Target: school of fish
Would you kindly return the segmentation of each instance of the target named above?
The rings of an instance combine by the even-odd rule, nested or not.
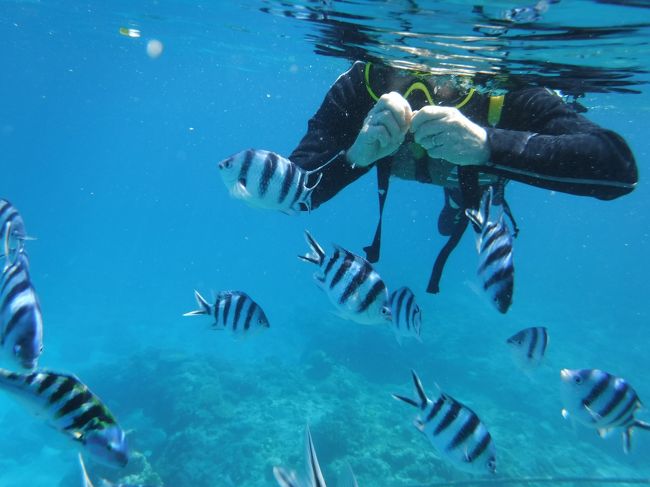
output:
[[[115,467],[123,467],[129,462],[129,449],[125,432],[107,406],[75,375],[38,368],[43,349],[43,319],[37,293],[32,282],[26,242],[30,240],[20,213],[7,199],[0,199],[0,236],[2,240],[2,273],[0,281],[0,346],[12,366],[0,369],[0,388],[30,406],[44,421],[77,446],[81,486],[94,487],[82,457],[82,452],[93,460]],[[336,244],[328,254],[309,232],[304,231],[309,251],[298,258],[317,267],[312,279],[342,319],[392,330],[399,345],[405,337],[422,342],[423,314],[412,290],[404,285],[391,292],[375,267],[362,257]],[[476,474],[494,475],[497,471],[497,445],[485,422],[473,409],[441,390],[429,398],[416,371],[411,371],[416,398],[393,393],[394,398],[415,408],[418,412],[412,424],[428,439],[440,459],[461,470]],[[218,165],[222,179],[232,195],[253,207],[276,210],[287,213],[311,208],[311,193],[323,176],[318,172],[330,162],[313,171],[304,171],[287,159],[273,152],[249,149],[222,160]],[[632,429],[650,430],[650,425],[635,416],[643,405],[637,393],[626,380],[598,369],[561,369],[562,417],[596,430],[602,437],[616,429],[622,433],[624,452],[630,451]],[[502,209],[495,201],[493,188],[485,190],[478,209],[467,209],[464,213],[476,231],[479,259],[478,274],[484,290],[499,312],[506,313],[511,306],[514,287],[513,233],[505,222]],[[193,291],[198,309],[187,312],[182,316],[211,316],[213,329],[227,331],[238,337],[250,336],[271,326],[262,306],[244,291],[227,290],[216,293],[211,304],[197,291]],[[549,339],[547,327],[533,326],[518,331],[505,340],[517,366],[528,373],[544,365]],[[320,467],[311,433],[308,427],[305,433],[306,476],[275,465],[273,474],[280,487],[325,487],[326,483]],[[338,481],[340,486],[357,487],[357,480],[349,468]],[[99,479],[104,487],[145,487],[113,483],[106,479]]]

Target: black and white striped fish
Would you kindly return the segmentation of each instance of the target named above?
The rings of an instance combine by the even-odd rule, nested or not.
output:
[[[81,453],[78,455],[82,481],[81,483],[81,487],[94,487],[94,485],[91,481],[83,460]],[[122,483],[116,484],[105,479],[101,479],[101,487],[149,487],[143,484],[126,484]]]
[[[261,307],[248,295],[244,292],[238,291],[222,291],[217,294],[214,304],[209,304],[195,289],[195,296],[199,309],[184,314],[183,316],[210,315],[214,317],[215,320],[213,324],[214,328],[226,329],[238,334],[247,334],[253,331],[270,327],[269,321]]]
[[[389,297],[393,327],[397,341],[401,345],[402,341],[402,337],[413,337],[421,342],[420,333],[421,335],[421,311],[415,300],[415,294],[407,287],[402,287],[397,290],[392,292]]]
[[[512,232],[505,222],[502,205],[493,204],[493,190],[491,186],[483,195],[479,211],[468,209],[464,211],[478,233],[477,244],[479,255],[479,266],[477,272],[487,293],[498,310],[502,313],[506,313],[512,302],[514,287],[513,240]]]
[[[520,331],[508,338],[506,342],[511,349],[514,360],[522,369],[529,369],[539,366],[544,359],[549,340],[547,329],[544,327],[530,327]]]
[[[306,479],[303,479],[293,471],[286,471],[280,467],[275,466],[272,470],[278,484],[282,487],[326,487],[326,485],[318,460],[309,428],[307,426],[305,436],[306,460]],[[351,469],[348,468],[338,483],[338,487],[359,487]]]
[[[3,270],[0,282],[0,322],[1,328],[0,345],[8,352],[12,359],[19,363],[23,367],[29,369],[35,368],[43,347],[43,326],[41,310],[38,298],[30,278],[27,254],[22,250],[17,252],[14,261]]]
[[[640,399],[634,389],[623,379],[597,369],[562,369],[560,373],[562,385],[562,398],[564,407],[561,413],[565,419],[571,418],[588,427],[597,429],[601,437],[616,429],[621,428],[624,442],[623,447],[627,454],[630,450],[632,429],[636,427],[646,430],[650,430],[650,424],[636,419],[635,414],[642,406]]]
[[[321,180],[323,174],[319,174],[310,186],[308,181],[311,175],[320,172],[332,159],[320,167],[310,171],[304,170],[291,161],[273,152],[262,150],[249,149],[240,152],[222,161],[218,165],[222,179],[232,196],[242,200],[254,207],[266,209],[279,210],[286,213],[311,209],[311,193]]]
[[[494,443],[489,432],[476,414],[469,408],[441,391],[434,403],[426,395],[417,374],[412,370],[412,377],[418,397],[417,400],[394,394],[393,397],[418,408],[420,412],[414,423],[417,429],[428,437],[438,454],[462,470],[478,473],[488,472],[492,474],[496,473],[496,456]]]
[[[0,237],[3,243],[2,256],[11,257],[13,251],[23,249],[24,241],[29,238],[26,233],[24,222],[22,217],[13,205],[7,199],[0,199]]]
[[[25,403],[39,416],[45,417],[49,424],[74,441],[96,460],[110,466],[124,467],[128,462],[128,449],[124,431],[120,427],[109,410],[93,392],[75,376],[42,370],[28,374],[19,374],[0,368],[0,387]]]
[[[318,286],[325,291],[331,301],[343,317],[362,324],[386,323],[391,321],[391,311],[388,302],[388,293],[387,288],[380,276],[365,259],[336,245],[334,252],[331,256],[327,256],[322,248],[311,235],[308,231],[305,231],[306,239],[311,249],[309,253],[298,257],[303,260],[317,265],[321,268],[313,275]]]

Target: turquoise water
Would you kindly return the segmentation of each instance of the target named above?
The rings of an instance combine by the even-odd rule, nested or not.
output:
[[[317,22],[259,11],[280,2],[202,4],[191,2],[4,2],[0,2],[1,61],[0,92],[0,194],[20,209],[33,242],[28,242],[33,279],[43,307],[45,344],[40,366],[76,374],[107,403],[128,433],[135,457],[123,472],[87,462],[92,476],[170,486],[273,486],[272,466],[303,469],[303,428],[310,426],[328,486],[349,463],[362,486],[417,486],[475,478],[440,460],[426,439],[411,426],[414,411],[392,399],[390,393],[411,394],[410,369],[415,369],[432,395],[436,385],[474,409],[490,429],[497,448],[500,477],[650,477],[650,432],[636,431],[632,453],[624,456],[618,433],[602,441],[592,430],[572,425],[560,416],[559,368],[600,368],[625,378],[650,402],[648,341],[650,224],[647,214],[650,192],[644,176],[650,148],[647,136],[650,95],[644,81],[647,47],[636,37],[583,43],[586,63],[630,70],[636,93],[591,92],[581,99],[591,119],[624,135],[638,160],[641,181],[634,193],[608,203],[512,184],[507,193],[521,229],[515,248],[516,288],[512,310],[500,316],[477,291],[476,252],[469,232],[448,262],[439,296],[424,294],[432,262],[444,240],[434,229],[443,198],[439,188],[393,181],[384,217],[383,256],[376,268],[392,288],[407,285],[415,291],[424,315],[423,344],[407,340],[400,348],[391,331],[341,320],[312,281],[313,267],[295,258],[308,250],[302,235],[306,228],[328,249],[333,241],[358,253],[371,240],[376,222],[375,177],[369,174],[313,213],[293,216],[253,209],[230,197],[217,175],[216,162],[249,146],[289,155],[333,80],[350,65],[347,59],[314,53]],[[79,486],[75,448],[5,395],[0,397],[0,486]],[[210,329],[210,320],[180,316],[195,308],[193,289],[207,295],[224,289],[244,289],[263,306],[272,326],[267,332],[241,340]],[[514,366],[504,340],[522,327],[547,325],[551,337],[547,365],[529,378]],[[649,25],[649,9],[563,1],[548,10],[553,19],[582,25],[616,12],[621,23]],[[321,3],[364,11],[381,25],[385,8],[401,9],[401,2],[307,2],[319,11]],[[164,45],[161,56],[147,56],[147,43],[154,38]],[[469,9],[471,2],[431,3],[431,8]],[[139,29],[139,39],[120,35],[119,27]],[[562,59],[570,58],[571,43],[562,47]],[[550,47],[539,56],[552,60]]]

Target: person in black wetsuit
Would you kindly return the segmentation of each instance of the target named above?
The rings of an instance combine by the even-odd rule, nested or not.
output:
[[[499,96],[490,96],[473,89],[470,77],[442,75],[427,75],[357,60],[331,87],[317,113],[309,120],[307,133],[288,158],[305,170],[315,169],[332,158],[322,171],[322,179],[312,194],[312,208],[318,207],[371,169],[377,167],[380,207],[380,220],[373,244],[365,249],[369,261],[378,261],[381,230],[381,218],[390,176],[444,186],[445,205],[437,222],[440,233],[450,237],[435,263],[427,291],[437,293],[442,269],[448,256],[460,239],[468,223],[463,209],[477,207],[483,188],[493,184],[501,195],[506,181],[513,180],[552,190],[606,200],[617,198],[632,191],[638,178],[635,160],[628,146],[620,135],[596,125],[577,113],[552,91],[538,87],[518,89]]]

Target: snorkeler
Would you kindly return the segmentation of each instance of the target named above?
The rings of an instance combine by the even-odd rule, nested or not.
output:
[[[524,87],[494,97],[477,89],[470,77],[425,74],[357,60],[349,70],[341,75],[327,93],[318,111],[309,121],[307,132],[288,159],[306,172],[318,168],[319,183],[312,189],[310,209],[315,209],[373,168],[377,168],[379,195],[379,220],[373,243],[365,249],[369,262],[378,261],[381,232],[381,217],[391,176],[444,187],[445,204],[438,219],[438,231],[449,238],[435,262],[428,288],[428,292],[437,293],[444,264],[469,224],[464,209],[476,209],[487,186],[495,186],[495,199],[511,215],[503,194],[505,184],[512,180],[555,191],[610,200],[630,193],[635,187],[638,178],[636,162],[630,149],[621,136],[590,121],[578,113],[553,91],[538,87]]]

